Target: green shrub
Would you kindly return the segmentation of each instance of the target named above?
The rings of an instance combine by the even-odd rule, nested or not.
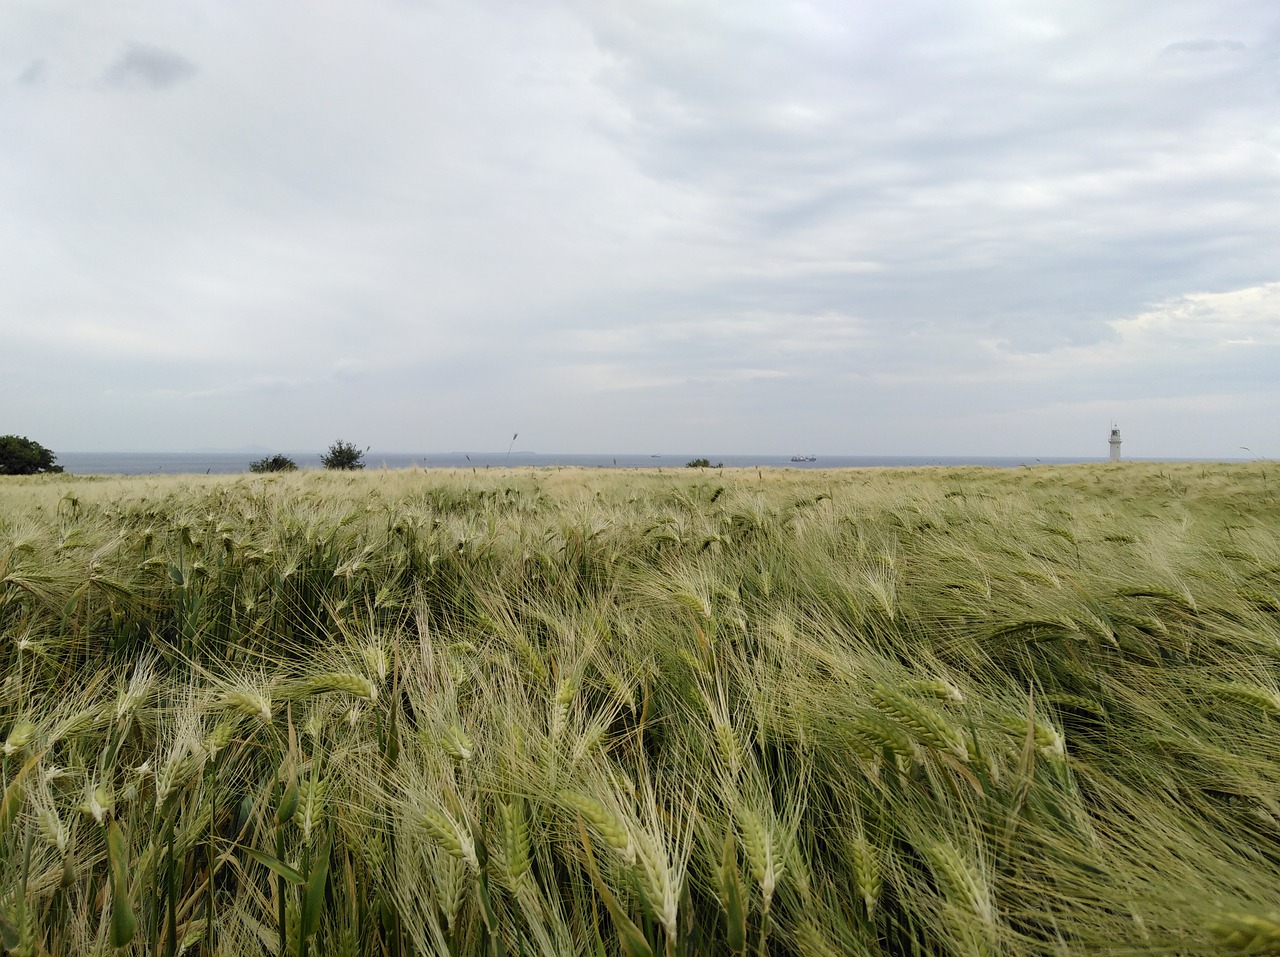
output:
[[[44,473],[59,473],[63,471],[62,467],[55,464],[56,456],[52,452],[33,440],[15,435],[0,436],[0,475],[28,475]]]
[[[258,473],[294,471],[298,468],[297,463],[287,456],[277,453],[277,454],[251,462],[249,467],[251,472]]]
[[[363,459],[365,452],[358,449],[354,444],[337,439],[329,448],[325,454],[320,457],[325,469],[348,470],[364,469],[365,465]]]

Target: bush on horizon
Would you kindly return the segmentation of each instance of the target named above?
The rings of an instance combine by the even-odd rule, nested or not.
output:
[[[277,454],[251,462],[249,467],[251,472],[258,473],[294,471],[298,469],[296,462],[287,456],[277,452]]]
[[[366,450],[361,451],[352,443],[339,439],[333,443],[321,458],[324,468],[332,470],[356,470],[365,468],[363,458]]]
[[[56,464],[56,455],[39,443],[22,436],[12,435],[0,436],[0,475],[29,475],[47,473],[61,473],[64,469]]]

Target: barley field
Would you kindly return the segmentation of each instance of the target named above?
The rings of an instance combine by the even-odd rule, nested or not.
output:
[[[0,489],[0,950],[21,955],[661,955],[1280,954],[1280,468],[1264,463],[1083,465],[1033,469],[541,471],[309,473],[262,477],[6,478]]]

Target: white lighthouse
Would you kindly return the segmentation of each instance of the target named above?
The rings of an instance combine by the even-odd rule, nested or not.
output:
[[[1113,462],[1117,462],[1121,460],[1121,443],[1122,441],[1119,428],[1113,425],[1110,433],[1109,444],[1110,450],[1109,461]]]

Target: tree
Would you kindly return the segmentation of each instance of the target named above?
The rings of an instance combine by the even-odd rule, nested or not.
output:
[[[326,454],[320,456],[325,469],[353,470],[364,468],[363,456],[368,449],[361,451],[354,444],[337,439],[329,448]]]
[[[292,459],[282,454],[278,453],[275,455],[251,462],[249,467],[251,472],[258,473],[292,471],[297,470],[298,466]]]
[[[64,468],[55,464],[56,455],[36,442],[16,435],[0,436],[0,475],[28,475],[46,473],[62,473]]]
[[[686,463],[686,467],[691,468],[722,468],[724,464],[718,463],[713,467],[708,458],[696,458]]]

